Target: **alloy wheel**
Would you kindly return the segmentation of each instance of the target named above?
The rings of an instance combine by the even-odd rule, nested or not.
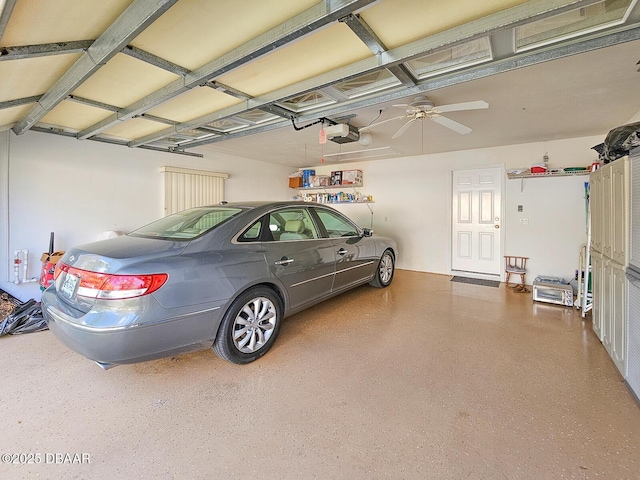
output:
[[[265,297],[258,297],[251,300],[244,305],[234,320],[233,329],[233,341],[236,348],[243,353],[253,353],[261,349],[268,341],[274,331],[277,320],[277,311],[276,307],[272,301]]]

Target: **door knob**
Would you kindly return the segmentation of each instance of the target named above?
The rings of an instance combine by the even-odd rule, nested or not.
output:
[[[494,227],[495,229],[499,229],[500,227],[500,226],[496,224]]]

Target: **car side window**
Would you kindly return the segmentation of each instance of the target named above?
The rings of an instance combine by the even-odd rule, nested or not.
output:
[[[259,220],[247,229],[243,234],[238,237],[238,240],[242,242],[251,242],[260,240],[260,235],[262,224],[262,220]]]
[[[359,232],[357,227],[343,217],[333,212],[327,210],[317,209],[316,212],[321,221],[324,226],[327,233],[330,238],[347,237],[358,236]]]
[[[269,229],[275,241],[286,241],[312,239],[318,238],[317,229],[311,218],[310,214],[306,208],[288,208],[272,212],[269,217]]]

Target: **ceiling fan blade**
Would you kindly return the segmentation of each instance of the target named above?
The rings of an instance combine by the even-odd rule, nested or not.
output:
[[[455,131],[460,134],[466,134],[471,133],[472,129],[464,125],[450,119],[446,117],[440,116],[436,116],[432,118],[433,121],[450,129]]]
[[[453,104],[437,106],[435,108],[436,111],[440,113],[444,113],[456,111],[471,110],[481,109],[485,109],[489,107],[489,103],[482,101],[471,101],[473,102],[468,102]]]
[[[406,118],[409,116],[405,115],[395,117],[391,118],[375,123],[371,125],[360,127],[358,129],[359,132],[365,132],[378,126],[379,125],[392,121],[400,119]]]
[[[412,123],[416,121],[416,118],[412,118],[401,127],[392,137],[392,139],[395,139],[399,137],[404,134],[411,125]]]

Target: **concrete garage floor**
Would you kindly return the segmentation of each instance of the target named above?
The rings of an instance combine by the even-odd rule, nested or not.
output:
[[[364,286],[286,320],[273,350],[259,361],[244,367],[228,364],[207,351],[104,371],[62,345],[48,332],[0,338],[0,353],[2,360],[0,453],[40,455],[40,465],[0,464],[1,479],[51,478],[266,479],[459,479],[594,479],[638,479],[640,475],[640,408],[590,327],[574,309],[532,303],[531,296],[505,289],[454,283],[448,277],[399,270],[392,286],[384,291]]]

